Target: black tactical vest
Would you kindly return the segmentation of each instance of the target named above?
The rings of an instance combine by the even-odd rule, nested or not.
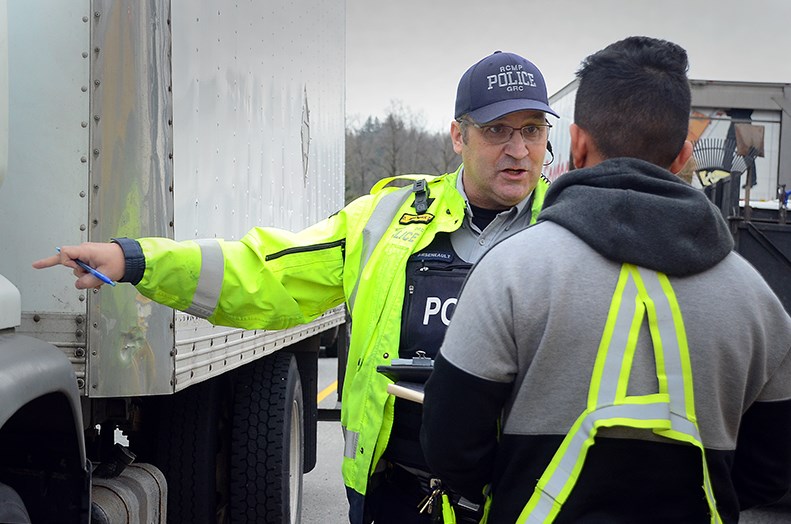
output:
[[[463,282],[473,265],[460,259],[452,247],[449,233],[438,233],[430,245],[420,252],[413,254],[408,260],[406,270],[406,285],[399,352],[399,358],[412,358],[421,350],[432,359],[436,357],[457,301]],[[391,461],[422,469],[427,469],[418,439],[421,425],[422,405],[396,397],[394,423],[385,457]]]
[[[400,358],[413,358],[418,350],[425,351],[427,356],[435,359],[456,304],[462,285],[472,265],[460,259],[453,249],[449,233],[439,233],[428,247],[409,258],[406,268],[406,286],[399,353]]]

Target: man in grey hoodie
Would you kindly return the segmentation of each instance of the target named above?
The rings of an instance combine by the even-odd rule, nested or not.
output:
[[[449,486],[475,502],[490,497],[489,523],[536,522],[608,523],[737,522],[740,510],[779,500],[791,485],[791,319],[762,276],[734,251],[727,224],[703,194],[675,176],[692,154],[686,138],[690,106],[686,51],[672,43],[645,37],[630,37],[591,55],[581,65],[571,137],[575,170],[560,177],[550,188],[537,224],[494,246],[471,271],[426,387],[421,443],[429,466]]]

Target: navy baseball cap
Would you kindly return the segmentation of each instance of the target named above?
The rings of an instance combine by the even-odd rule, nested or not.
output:
[[[469,68],[462,77],[458,86],[454,118],[458,119],[467,114],[477,123],[487,123],[513,112],[524,110],[537,110],[559,117],[549,106],[546,85],[542,74],[534,64],[519,55],[497,51]]]

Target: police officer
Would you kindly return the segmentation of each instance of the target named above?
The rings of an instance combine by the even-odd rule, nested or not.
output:
[[[408,187],[390,187],[388,178],[376,184],[370,194],[357,199],[332,216],[298,233],[263,227],[254,228],[239,242],[218,240],[177,242],[164,238],[116,239],[111,243],[86,243],[62,248],[60,254],[34,263],[36,269],[62,264],[77,270],[77,288],[99,287],[102,283],[73,262],[78,258],[116,280],[133,283],[142,294],[164,304],[202,313],[209,322],[251,329],[279,329],[311,321],[330,308],[346,302],[353,319],[341,414],[345,443],[342,471],[348,495],[350,522],[404,523],[428,521],[428,515],[416,509],[428,489],[429,474],[419,445],[420,405],[395,399],[385,391],[390,379],[377,372],[377,366],[390,364],[393,359],[436,354],[453,311],[460,286],[470,266],[494,243],[534,222],[549,182],[541,175],[548,143],[547,113],[557,116],[549,106],[543,75],[533,63],[513,53],[495,52],[468,68],[459,81],[455,113],[450,132],[455,151],[463,158],[458,171],[439,176],[411,175]],[[211,286],[201,278],[210,274],[224,285]],[[246,282],[245,294],[227,279]],[[289,278],[299,271],[299,279]]]

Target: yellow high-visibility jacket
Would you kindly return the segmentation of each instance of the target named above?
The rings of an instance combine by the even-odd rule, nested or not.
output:
[[[147,263],[142,280],[135,286],[142,294],[165,305],[203,317],[214,324],[253,329],[281,329],[312,321],[329,309],[346,302],[353,320],[342,400],[341,420],[345,435],[343,474],[346,485],[364,496],[370,473],[386,447],[392,425],[394,399],[385,391],[389,380],[375,369],[398,357],[407,258],[430,244],[438,232],[452,232],[460,227],[465,215],[465,201],[455,187],[461,168],[455,172],[435,177],[427,175],[407,175],[399,178],[425,181],[426,194],[417,191],[418,184],[402,187],[389,187],[390,178],[379,182],[368,195],[360,197],[327,219],[296,233],[274,228],[256,227],[239,241],[210,240],[177,242],[160,238],[138,239]],[[540,211],[548,183],[542,176],[533,196],[532,222]],[[414,206],[416,199],[430,206],[420,214]]]

